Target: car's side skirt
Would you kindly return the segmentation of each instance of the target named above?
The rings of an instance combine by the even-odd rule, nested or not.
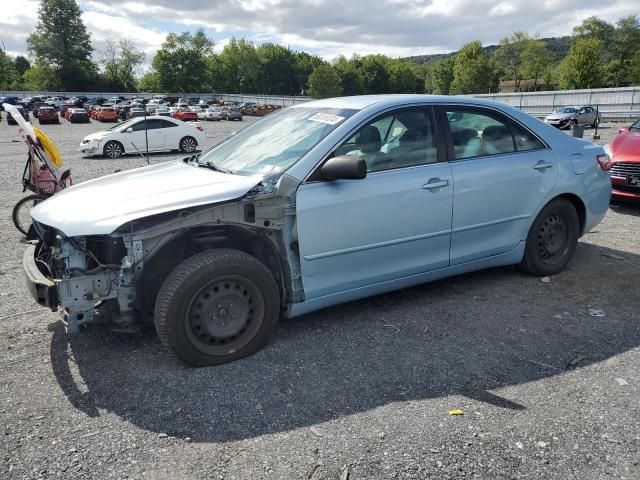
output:
[[[392,280],[312,299],[304,302],[292,304],[287,313],[288,318],[295,317],[323,308],[335,305],[416,285],[477,270],[520,263],[523,257],[525,248],[525,241],[521,241],[513,250],[497,255],[435,270]]]

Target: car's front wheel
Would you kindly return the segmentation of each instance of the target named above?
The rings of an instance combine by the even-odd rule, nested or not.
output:
[[[228,249],[207,250],[189,258],[175,268],[163,283],[156,300],[154,319],[159,338],[164,345],[170,347],[179,359],[192,366],[207,366],[225,363],[250,355],[262,348],[275,329],[279,316],[280,306],[279,291],[274,278],[268,269],[254,257],[240,251]]]
[[[103,155],[107,158],[113,159],[118,158],[122,156],[124,152],[123,146],[119,142],[115,141],[110,141],[105,144],[103,151]]]
[[[553,275],[564,269],[574,254],[577,244],[579,233],[579,219],[575,208],[567,199],[559,198],[548,203],[536,218],[530,230],[527,238],[524,256],[519,268],[525,272],[540,276]]]
[[[191,153],[195,151],[197,147],[197,141],[192,137],[188,136],[182,138],[179,143],[179,150],[185,153]]]

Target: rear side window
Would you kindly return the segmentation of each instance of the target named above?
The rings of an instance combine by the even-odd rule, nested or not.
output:
[[[512,130],[517,150],[520,151],[527,151],[541,149],[545,148],[545,145],[535,136],[531,132],[512,122]]]
[[[446,118],[450,128],[452,138],[454,159],[462,159],[492,155],[508,154],[518,151],[527,151],[545,148],[545,146],[534,134],[507,117],[494,112],[478,108],[453,107],[445,109]]]
[[[156,120],[160,122],[161,122],[161,127],[158,128],[169,128],[178,126],[174,123],[166,120]]]
[[[489,155],[511,153],[515,151],[515,147],[508,120],[488,112],[471,109],[457,108],[445,110],[447,120],[451,131],[454,150],[455,159],[462,159]]]

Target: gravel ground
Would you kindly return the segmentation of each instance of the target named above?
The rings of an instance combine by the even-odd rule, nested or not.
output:
[[[216,368],[188,369],[165,352],[151,329],[132,336],[114,334],[103,328],[89,328],[76,338],[68,339],[56,314],[37,307],[23,285],[20,238],[10,221],[11,208],[20,197],[20,181],[25,155],[23,144],[14,143],[16,128],[0,122],[0,173],[8,182],[0,191],[0,320],[5,334],[0,337],[0,478],[133,479],[387,479],[392,478],[571,479],[640,478],[640,292],[640,205],[613,205],[603,223],[582,239],[569,268],[546,283],[507,267],[474,273],[339,306],[283,322],[271,343],[255,356]],[[81,158],[76,149],[82,136],[101,128],[99,124],[46,126],[77,181],[146,163],[136,155],[114,160]],[[221,122],[204,125],[212,143],[240,126]],[[601,143],[615,135],[615,125],[603,125]],[[153,155],[152,163],[176,159],[176,155]],[[589,316],[589,308],[603,309],[605,317]],[[463,409],[464,416],[448,415],[450,409]]]

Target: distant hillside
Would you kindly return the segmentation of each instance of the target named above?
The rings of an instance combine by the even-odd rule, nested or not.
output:
[[[558,37],[544,38],[540,40],[545,41],[549,50],[554,53],[556,60],[560,60],[568,53],[572,37],[568,36],[563,37]],[[409,60],[418,64],[426,64],[433,63],[445,58],[455,55],[458,52],[450,52],[450,53],[426,55],[422,55],[407,57],[406,60]],[[498,45],[491,45],[483,47],[483,50],[490,56],[498,47]]]

